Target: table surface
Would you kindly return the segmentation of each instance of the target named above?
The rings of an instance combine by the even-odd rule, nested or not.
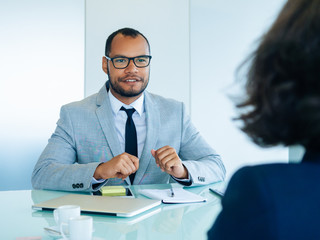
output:
[[[200,195],[208,199],[202,203],[176,204],[162,204],[158,209],[154,209],[130,218],[121,218],[112,216],[93,214],[83,214],[93,216],[93,240],[109,239],[116,240],[138,240],[149,239],[156,240],[160,239],[171,240],[169,239],[180,240],[196,239],[198,240],[207,239],[207,232],[211,227],[221,209],[220,203],[220,199],[209,191],[209,187],[218,188],[222,189],[225,183],[224,182],[199,187],[183,188],[189,191]],[[40,211],[32,210],[31,205],[44,201],[65,195],[71,192],[40,190],[21,190],[19,191],[0,191],[0,212],[2,217],[0,239],[20,239],[54,239],[54,237],[49,235],[44,229],[44,227],[51,227],[55,225],[52,211]],[[169,188],[171,184],[158,184],[154,185],[142,185],[130,186],[136,197],[144,198],[136,191],[140,189],[149,189],[153,188],[160,189]],[[172,184],[174,188],[182,186],[176,184]]]

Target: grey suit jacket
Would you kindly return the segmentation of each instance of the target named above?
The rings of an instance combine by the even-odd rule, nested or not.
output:
[[[116,178],[109,179],[93,189],[91,182],[96,168],[101,163],[109,160],[122,153],[116,132],[110,104],[105,84],[98,93],[88,97],[81,101],[68,104],[62,107],[56,129],[35,166],[32,176],[32,184],[35,189],[46,189],[72,191],[95,191],[103,185],[124,185],[131,184],[129,178],[124,180]],[[151,154],[151,149],[157,149],[167,145],[174,148],[188,170],[192,180],[192,186],[207,184],[223,180],[225,175],[225,169],[220,157],[204,140],[191,122],[189,116],[186,115],[183,103],[161,97],[145,91],[145,104],[147,128],[147,134],[145,144],[139,162],[139,166],[133,184],[153,184],[168,183],[171,178],[170,175],[160,170]]]

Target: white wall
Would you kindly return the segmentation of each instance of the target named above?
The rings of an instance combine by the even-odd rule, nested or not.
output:
[[[191,15],[191,111],[193,121],[211,145],[221,154],[227,169],[227,176],[230,177],[232,173],[240,167],[247,164],[268,163],[279,161],[288,162],[288,149],[279,147],[270,149],[262,149],[253,144],[236,126],[232,118],[237,116],[233,102],[228,96],[240,93],[239,87],[235,82],[236,76],[235,72],[238,67],[255,48],[257,41],[268,28],[274,20],[285,1],[281,0],[244,0],[240,1],[230,0],[191,0]]]
[[[1,112],[0,123],[0,190],[31,189],[31,174],[34,166],[49,137],[55,129],[55,124],[59,116],[60,105],[83,98],[84,80],[83,68],[84,60],[84,0],[78,0],[27,0],[11,0],[9,1],[0,1],[0,105]]]

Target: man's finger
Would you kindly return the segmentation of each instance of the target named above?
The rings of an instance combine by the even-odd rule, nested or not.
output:
[[[123,175],[130,175],[132,171],[131,168],[128,164],[124,163],[123,162],[121,169],[120,168],[120,173]]]
[[[155,158],[156,152],[153,148],[151,151],[152,156]]]
[[[175,155],[176,153],[175,149],[170,147],[166,147],[168,146],[164,147],[165,148],[161,149],[161,151],[157,152],[157,156],[159,159],[160,160],[164,159],[166,157],[173,154]]]
[[[134,172],[138,170],[139,166],[139,158],[136,157],[132,155],[128,155],[129,161],[133,164],[134,168]]]
[[[166,166],[167,162],[168,162],[174,159],[175,157],[175,155],[171,154],[170,155],[166,155],[164,158],[159,161],[160,165],[162,169],[166,170]]]
[[[129,161],[128,162],[124,162],[123,165],[123,169],[125,169],[127,171],[126,174],[129,175],[135,172],[136,170],[136,168],[134,164],[132,163],[134,162]]]
[[[170,146],[166,146],[162,147],[155,151],[157,156],[158,156],[163,152],[171,148]]]
[[[152,149],[151,152],[151,153],[155,160],[157,166],[159,167],[159,159],[158,159],[156,150]]]
[[[172,171],[172,167],[175,165],[175,161],[173,160],[169,160],[171,161],[166,162],[164,166],[165,171],[167,172],[171,172]]]

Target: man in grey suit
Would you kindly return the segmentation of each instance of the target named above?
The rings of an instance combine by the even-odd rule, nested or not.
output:
[[[225,169],[220,157],[204,140],[191,122],[185,111],[184,104],[171,99],[167,99],[145,91],[149,81],[150,63],[151,58],[149,42],[143,34],[131,28],[123,28],[110,35],[107,40],[105,55],[102,60],[102,68],[109,78],[107,82],[98,93],[88,97],[81,101],[68,104],[62,107],[56,129],[35,166],[32,176],[32,183],[34,188],[72,191],[95,191],[104,185],[156,184],[174,181],[187,186],[193,186],[207,184],[224,180],[225,174]],[[129,116],[125,111],[134,108],[132,116],[135,134],[135,144],[136,154],[126,152],[128,144],[126,140],[126,127]],[[130,179],[130,175],[135,177]]]

